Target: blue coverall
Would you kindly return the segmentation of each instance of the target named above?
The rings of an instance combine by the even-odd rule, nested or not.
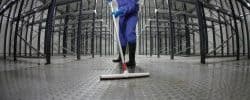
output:
[[[124,15],[120,16],[119,23],[119,35],[122,48],[126,48],[127,44],[127,43],[132,44],[136,44],[136,25],[138,21],[138,15],[139,7],[138,0],[117,0],[118,5],[119,9],[124,9]]]

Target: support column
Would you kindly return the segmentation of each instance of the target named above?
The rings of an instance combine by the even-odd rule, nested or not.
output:
[[[80,60],[81,58],[80,52],[81,50],[81,39],[80,41],[81,37],[81,33],[82,27],[81,29],[82,25],[81,19],[82,17],[82,12],[83,4],[82,0],[80,2],[80,7],[79,12],[80,10],[78,18],[78,23],[77,36],[77,42],[76,40],[77,44],[76,42],[77,48],[76,46],[77,59]]]
[[[18,60],[17,59],[17,56],[16,58],[17,54],[17,37],[18,33],[19,23],[21,16],[22,9],[24,2],[24,0],[21,0],[20,7],[19,8],[18,15],[16,21],[15,33],[14,38],[14,61]]]
[[[92,28],[91,39],[91,53],[93,59],[95,55],[95,54],[94,50],[95,51],[94,43],[95,37],[94,38],[95,34],[95,13],[91,14],[93,15],[92,18],[93,16],[92,20],[93,20],[92,24]]]
[[[42,27],[42,23],[43,22],[39,23],[38,36],[37,46],[38,50],[37,54],[38,58],[40,55],[39,50],[40,52],[41,47],[40,49],[41,45],[40,47],[41,39]],[[40,20],[44,19],[43,18],[44,11],[42,11],[40,15]]]
[[[234,21],[235,30],[236,38],[236,60],[239,60],[240,58],[240,47],[239,38],[239,34],[237,22],[236,15],[233,4],[232,0],[229,0],[230,6],[231,8]]]
[[[10,30],[8,34],[9,34],[9,43],[7,44],[9,44],[8,48],[8,52],[9,56],[11,56],[12,50],[12,40],[13,42],[12,37],[14,36],[12,36],[14,28],[13,30],[14,22],[14,20],[13,20],[11,21],[10,22]],[[17,12],[17,9],[18,3],[17,3],[12,6],[14,6],[14,10],[12,12],[12,17],[10,18],[14,18]]]
[[[46,64],[51,64],[51,37],[53,26],[55,10],[56,4],[56,0],[51,0],[51,2],[48,9],[48,13],[46,23],[45,31],[44,50],[46,57]]]
[[[188,24],[188,18],[185,14],[184,16],[185,30],[186,46],[186,54],[189,55],[191,54],[191,50],[190,43],[191,45],[190,40],[190,34]],[[185,2],[183,5],[184,7],[185,12],[187,9]]]
[[[64,25],[63,38],[63,56],[66,57],[67,51],[67,42],[68,38],[67,40],[68,32],[68,27],[69,17],[67,14],[64,20]],[[67,3],[66,8],[66,12],[69,12],[69,6]]]
[[[224,43],[223,33],[224,33],[222,28],[222,24],[220,12],[217,10],[218,16],[219,25],[220,35],[221,49],[221,56],[224,56],[224,44],[223,41]]]
[[[173,60],[174,58],[174,50],[175,52],[174,47],[174,40],[175,42],[174,37],[175,34],[174,31],[175,33],[174,28],[174,24],[172,20],[174,20],[172,18],[172,14],[171,9],[172,11],[172,5],[171,7],[172,3],[172,0],[168,0],[169,13],[169,17],[170,31],[170,47],[171,55],[170,59]]]
[[[212,27],[213,41],[213,48],[214,52],[213,53],[215,57],[217,55],[216,48],[216,37],[215,33],[216,35],[214,22],[210,22],[212,23]]]
[[[96,11],[92,14],[93,19],[92,17],[92,21],[93,20],[92,24],[92,28],[91,41],[91,54],[93,59],[95,55],[95,51],[94,53],[95,49],[94,44],[95,36],[94,38],[95,34],[95,21],[96,17],[95,19],[96,15]],[[97,0],[94,0],[94,10],[96,10],[96,7]],[[96,47],[96,49],[97,49],[97,48]]]
[[[250,59],[250,44],[249,33],[250,35],[247,21],[247,19],[244,7],[242,6],[241,6],[244,18],[245,22],[244,20],[245,24],[246,31],[247,37],[247,41],[248,55],[248,59]]]
[[[6,52],[7,47],[6,49],[7,45],[7,41],[8,29],[9,29],[8,26],[9,28],[10,18],[11,12],[13,7],[11,6],[9,10],[7,19],[6,24],[5,30],[4,41],[4,49],[3,47],[4,51],[3,49],[4,53],[4,59],[8,58],[7,57]]]
[[[29,44],[32,46],[33,38],[34,26],[36,24],[31,25],[30,38],[29,36],[30,39]],[[32,14],[32,22],[30,23],[34,23],[35,19],[35,15],[37,13]],[[29,48],[29,56],[32,56],[32,47],[30,47]],[[32,0],[31,3],[31,7],[29,8],[33,9],[34,1],[36,0]]]
[[[0,35],[1,33],[1,32],[3,21],[4,16],[1,16],[0,27]]]
[[[201,63],[204,64],[206,63],[206,42],[204,41],[205,37],[205,34],[204,34],[206,30],[205,26],[204,23],[205,25],[205,20],[203,19],[204,17],[205,16],[203,11],[201,10],[203,9],[202,6],[202,2],[201,2],[198,0],[196,0],[196,8],[198,19],[199,26],[200,38],[200,49]]]

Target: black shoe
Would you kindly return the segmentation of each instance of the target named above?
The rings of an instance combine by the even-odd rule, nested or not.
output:
[[[111,60],[115,63],[123,62],[120,60],[122,60],[120,54],[119,54],[118,58],[113,60]],[[122,48],[123,55],[125,56],[126,48]]]
[[[129,61],[126,63],[128,67],[135,67],[136,66],[135,57],[136,47],[136,43],[132,44],[129,44]]]
[[[136,62],[134,61],[130,61],[125,64],[129,67],[135,67],[136,66]]]

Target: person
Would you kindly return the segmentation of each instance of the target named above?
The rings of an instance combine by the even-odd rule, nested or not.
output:
[[[119,9],[111,13],[116,17],[119,17],[119,36],[121,44],[123,54],[125,55],[127,45],[128,43],[129,51],[129,61],[127,62],[126,63],[128,67],[135,66],[136,66],[135,56],[136,48],[136,27],[138,20],[138,15],[139,7],[138,0],[117,0],[118,8]],[[120,54],[118,58],[113,60],[113,62],[121,62],[121,57]],[[109,3],[113,1],[111,0],[107,0]]]

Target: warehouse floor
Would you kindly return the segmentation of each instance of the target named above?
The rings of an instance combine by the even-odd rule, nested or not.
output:
[[[108,57],[97,57],[93,59],[89,57],[84,57],[81,61],[76,61],[70,57],[66,58],[56,57],[52,60],[53,64],[49,65],[42,65],[43,61],[38,59],[36,60],[23,60],[15,63],[11,61],[6,61],[0,60],[0,100],[250,100],[250,60],[245,60],[235,61],[234,58],[214,58],[208,59],[208,64],[202,65],[199,61],[199,57],[178,57],[174,60],[169,60],[169,56],[163,56],[160,58],[155,57],[137,56],[137,62],[138,66],[134,69],[130,69],[131,72],[150,72],[151,76],[147,78],[130,79],[124,80],[100,81],[98,75],[116,73],[120,73],[119,65],[111,62],[113,55]]]

